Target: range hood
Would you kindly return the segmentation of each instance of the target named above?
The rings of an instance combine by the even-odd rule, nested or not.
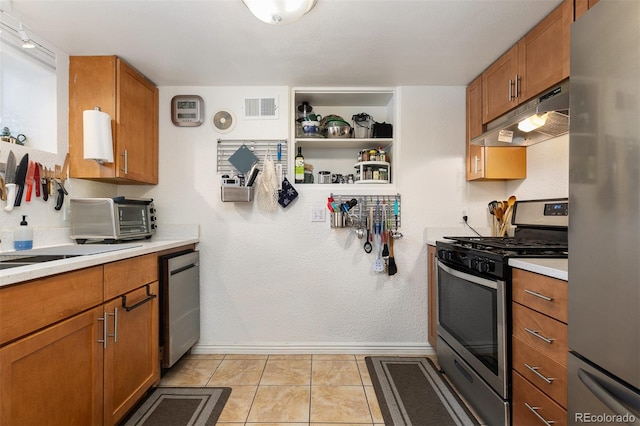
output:
[[[487,124],[487,131],[481,135],[472,139],[471,144],[485,146],[529,146],[568,133],[569,129],[569,80],[565,80],[554,88]],[[529,131],[524,131],[526,125],[520,123],[528,119],[532,122],[537,122],[541,126]]]

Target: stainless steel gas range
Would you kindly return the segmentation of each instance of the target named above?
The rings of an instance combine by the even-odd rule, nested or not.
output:
[[[445,237],[448,241],[436,242],[437,252],[438,333],[437,352],[438,362],[442,370],[484,421],[492,425],[510,425],[511,382],[510,378],[511,340],[511,269],[508,265],[509,258],[541,258],[547,257],[562,258],[567,257],[568,199],[548,199],[519,201],[515,204],[511,223],[516,226],[515,235],[509,238],[491,237]]]

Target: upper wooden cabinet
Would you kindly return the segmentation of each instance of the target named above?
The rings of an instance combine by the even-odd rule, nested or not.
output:
[[[472,145],[471,140],[483,133],[482,112],[483,79],[480,75],[467,87],[466,94],[466,179],[471,180],[483,180],[522,179],[526,178],[526,147],[488,147]]]
[[[97,180],[120,184],[158,184],[158,89],[154,84],[118,57],[114,56],[71,56],[70,60],[69,79],[69,129],[70,177]],[[112,117],[112,128],[114,143],[114,162],[101,165],[94,161],[84,159],[83,134],[83,111],[93,109],[97,106]]]
[[[482,107],[482,117],[483,125],[487,123],[540,93],[569,76],[570,40],[570,26],[573,21],[573,0],[565,0],[559,6],[530,31],[514,46],[482,73],[483,100]]]

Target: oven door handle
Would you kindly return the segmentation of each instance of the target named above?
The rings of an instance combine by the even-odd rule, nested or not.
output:
[[[447,273],[463,280],[467,281],[486,287],[494,289],[498,289],[498,280],[492,280],[479,277],[456,270],[446,265],[438,259],[438,265],[441,269]]]

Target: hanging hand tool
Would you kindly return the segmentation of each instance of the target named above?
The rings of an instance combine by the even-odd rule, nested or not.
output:
[[[57,193],[55,210],[60,210],[64,201],[64,195],[68,195],[68,193],[64,186],[64,182],[66,179],[69,163],[70,156],[67,152],[65,159],[64,164],[61,171],[58,176],[60,180],[56,179],[55,180],[58,185],[58,193]]]
[[[42,197],[44,201],[47,201],[48,199],[49,192],[47,179],[46,175],[46,171],[40,163],[38,163],[38,168],[39,172],[38,173],[40,177],[40,184],[42,187]],[[38,193],[35,194],[38,195]]]
[[[4,211],[12,211],[14,206],[15,195],[16,189],[15,181],[16,163],[16,159],[14,153],[10,151],[7,161],[5,173],[5,186],[7,194],[7,203]]]
[[[31,161],[30,161],[26,177],[25,184],[27,188],[25,199],[26,202],[30,202],[31,200],[35,174],[35,162]]]
[[[40,164],[36,162],[35,164],[34,162],[34,175],[35,195],[36,197],[40,197],[41,193],[40,182]]]
[[[29,154],[24,154],[17,169],[16,174],[16,181],[15,179],[16,187],[16,192],[14,206],[17,207],[21,205],[22,198],[24,191],[24,187],[29,166]]]

